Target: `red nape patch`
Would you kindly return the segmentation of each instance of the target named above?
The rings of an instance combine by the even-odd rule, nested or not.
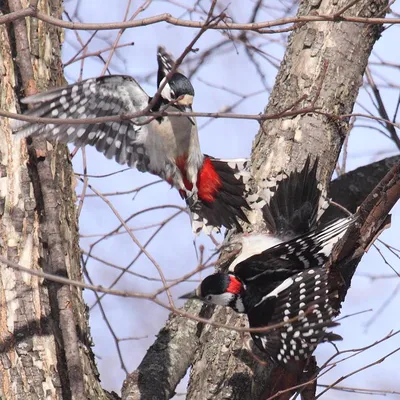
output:
[[[234,294],[238,294],[241,292],[242,284],[238,279],[231,275],[229,275],[230,281],[229,285],[227,289],[227,292]]]
[[[198,179],[197,183],[198,191],[198,195],[200,199],[209,202],[213,202],[215,199],[215,195],[219,190],[221,188],[222,184],[220,177],[213,166],[212,162],[209,158],[205,158],[201,169],[198,174]]]

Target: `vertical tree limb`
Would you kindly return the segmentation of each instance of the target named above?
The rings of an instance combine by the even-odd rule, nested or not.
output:
[[[166,324],[159,333],[155,342],[149,349],[137,370],[130,374],[125,381],[122,393],[122,400],[167,399],[173,397],[177,385],[186,373],[190,365],[196,350],[199,345],[198,339],[201,332],[202,326],[195,321],[189,321],[185,318],[171,314]],[[211,312],[206,315],[201,313],[202,304],[198,303],[192,302],[185,305],[185,311],[205,317],[211,317]]]
[[[325,112],[338,115],[348,113],[352,110],[372,48],[380,33],[380,26],[371,26],[364,24],[349,24],[341,22],[323,22],[302,25],[290,35],[287,49],[265,112],[275,113],[288,107],[293,101],[307,94],[307,98],[299,106],[315,105]],[[323,185],[327,186],[336,162],[346,131],[346,123],[333,120],[321,114],[311,113],[278,120],[268,120],[263,123],[253,145],[252,161],[255,180],[259,184],[266,178],[272,176],[282,170],[289,172],[304,165],[305,159],[310,153],[320,157],[319,178]],[[266,369],[253,360],[243,360],[238,357],[238,349],[242,348],[242,339],[232,331],[229,335],[224,330],[206,326],[200,339],[204,344],[200,349],[192,369],[187,400],[220,399],[236,399],[247,400],[264,399],[298,381],[298,377],[291,378],[289,373],[285,373],[280,383],[272,379],[273,370],[270,363]],[[341,0],[334,3],[326,1],[314,3],[304,1],[299,4],[298,17],[314,13],[331,14],[345,7],[349,1]],[[361,16],[375,16],[387,5],[386,1],[364,1],[358,2],[346,11],[344,15]],[[217,308],[214,317],[238,326],[244,323],[243,319],[230,311]],[[219,359],[223,356],[225,368],[219,363],[210,361]],[[261,216],[256,223],[255,230],[262,225]],[[211,365],[206,370],[202,369],[204,365]]]

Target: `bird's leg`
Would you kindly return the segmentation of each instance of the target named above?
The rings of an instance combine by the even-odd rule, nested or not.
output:
[[[175,166],[171,165],[168,169],[169,169],[169,176],[168,181],[178,190],[182,197],[186,200],[190,199],[193,195],[193,190],[189,190],[185,185],[181,171],[177,168]],[[197,201],[197,196],[196,199]]]
[[[186,200],[190,200],[191,205],[192,204],[195,204],[198,200],[198,194],[197,187],[193,187],[191,191],[187,191],[187,195]]]

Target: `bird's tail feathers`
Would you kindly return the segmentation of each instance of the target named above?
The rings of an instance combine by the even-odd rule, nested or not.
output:
[[[249,185],[249,181],[251,176],[250,169],[250,160],[246,159],[220,159],[206,156],[202,169],[199,173],[198,186],[198,199],[194,201],[188,197],[187,202],[191,211],[192,221],[193,232],[198,233],[202,230],[206,233],[219,230],[218,227],[223,226],[229,229],[236,227],[241,232],[240,221],[249,222],[244,210],[250,210],[254,196]]]

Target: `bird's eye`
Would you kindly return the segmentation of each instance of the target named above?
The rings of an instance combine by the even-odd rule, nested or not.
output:
[[[212,295],[208,295],[207,297],[206,295],[206,300],[211,301],[212,299]]]

